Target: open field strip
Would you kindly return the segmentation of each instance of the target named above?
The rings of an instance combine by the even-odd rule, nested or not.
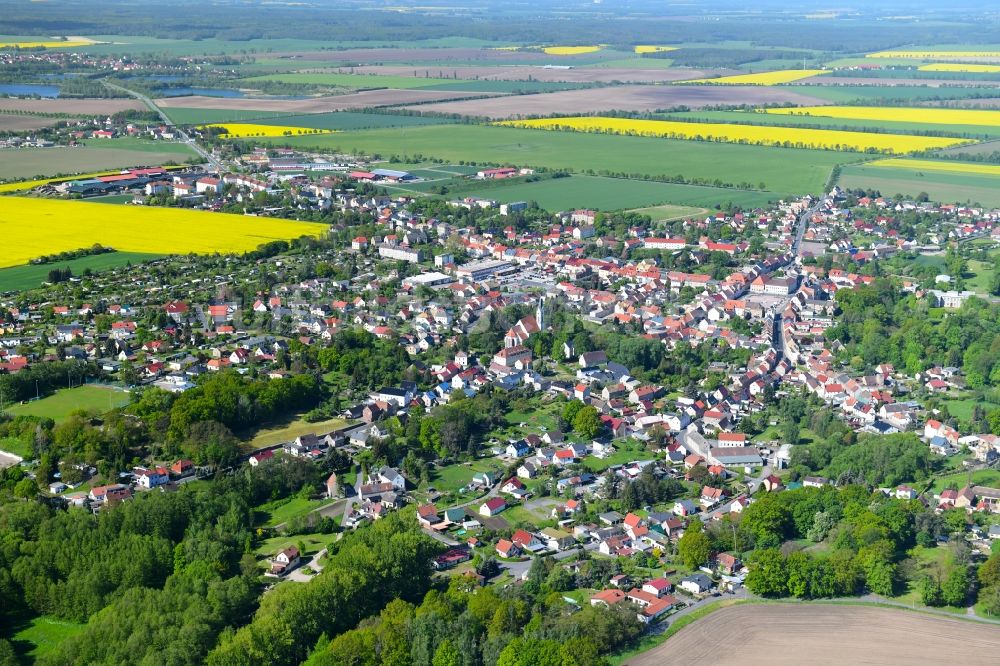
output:
[[[966,203],[992,207],[1000,206],[1000,190],[997,186],[997,177],[993,175],[904,168],[873,167],[868,164],[855,165],[844,165],[837,184],[846,189],[872,189],[891,196],[917,197],[925,193],[931,201],[945,203]]]
[[[521,128],[619,134],[680,139],[697,139],[759,145],[880,152],[891,153],[907,153],[947,147],[969,143],[968,139],[891,134],[875,134],[862,132],[712,123],[691,123],[668,121],[597,117],[568,117],[520,121],[504,121],[501,125]]]
[[[975,126],[1000,127],[1000,111],[984,110],[913,107],[820,106],[815,107],[798,107],[765,109],[765,113],[781,115],[804,115],[837,118],[871,120],[913,122],[935,125],[939,124]]]
[[[569,56],[593,53],[600,51],[603,47],[599,45],[591,45],[587,46],[549,46],[543,48],[543,52],[549,55]]]
[[[274,125],[247,123],[219,123],[203,126],[207,128],[220,128],[225,130],[225,138],[269,137],[320,134],[329,134],[336,130],[280,125]]]
[[[871,162],[866,165],[871,167],[905,169],[920,171],[930,171],[952,173],[963,173],[1000,176],[1000,165],[994,165],[979,163],[910,159],[885,159]]]
[[[760,85],[765,86],[789,83],[829,73],[829,70],[784,70],[751,74],[735,75],[715,78],[695,79],[684,82],[691,83],[722,85]]]
[[[250,251],[267,242],[292,239],[302,236],[317,236],[327,228],[322,225],[278,219],[168,208],[116,206],[61,200],[8,197],[0,204],[0,235],[6,240],[0,247],[0,267],[22,265],[37,257],[91,246],[96,243],[125,252],[152,253],[201,254]]]
[[[32,41],[4,41],[0,42],[0,49],[9,49],[18,48],[22,49],[43,48],[49,49],[54,48],[74,48],[94,45],[98,43],[92,40],[86,39],[76,39],[68,40]]]
[[[982,73],[1000,73],[1000,65],[992,65],[968,63],[933,63],[917,67],[918,71],[941,72],[959,72]]]
[[[637,54],[642,54],[666,52],[678,50],[679,47],[671,46],[645,45],[638,45],[634,47],[634,52]]]
[[[995,58],[1000,59],[1000,51],[953,51],[955,50],[944,51],[926,50],[922,51],[914,50],[910,51],[904,50],[888,50],[867,54],[866,58],[896,58],[929,60],[933,59],[968,58],[986,58],[991,59]]]

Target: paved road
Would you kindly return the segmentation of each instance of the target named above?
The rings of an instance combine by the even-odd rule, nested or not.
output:
[[[440,532],[427,528],[422,528],[423,533],[432,538],[450,547],[459,546],[461,543]]]
[[[141,101],[151,110],[157,113],[161,118],[164,124],[174,128],[176,134],[180,137],[182,142],[187,144],[209,163],[213,170],[218,171],[221,169],[221,163],[206,150],[199,145],[194,139],[190,138],[186,132],[175,124],[163,110],[154,103],[152,99],[140,93],[106,81],[103,81],[104,85],[115,90],[125,93]]]
[[[520,579],[530,568],[533,558],[525,561],[507,562],[501,563],[502,568],[506,570],[516,579]],[[559,561],[567,559],[576,555],[580,552],[580,547],[567,550],[561,551],[551,555],[552,559]],[[597,542],[588,542],[583,546],[583,550],[590,552],[596,550],[599,545]]]

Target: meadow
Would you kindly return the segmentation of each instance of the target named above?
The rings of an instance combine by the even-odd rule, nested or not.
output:
[[[913,107],[909,108],[891,107],[842,106],[822,106],[818,107],[798,107],[766,109],[766,113],[778,115],[817,116],[841,119],[852,119],[919,123],[929,125],[936,125],[1000,127],[1000,111],[984,110]]]
[[[124,252],[185,254],[190,253],[242,252],[252,250],[264,243],[280,239],[292,239],[301,236],[317,236],[326,230],[322,225],[269,218],[244,216],[179,209],[147,207],[114,206],[74,201],[7,197],[0,208],[0,236],[6,240],[0,248],[0,267],[18,266],[42,255],[88,247],[98,243]]]
[[[850,150],[859,152],[872,151],[887,153],[910,153],[959,145],[969,142],[965,139],[891,134],[877,134],[848,131],[709,123],[689,123],[670,121],[596,117],[567,117],[520,121],[508,121],[500,124],[521,128],[606,133],[726,142],[770,146],[788,146],[818,149]]]
[[[366,155],[432,158],[455,162],[503,164],[584,172],[588,170],[653,177],[705,178],[709,183],[748,183],[775,198],[822,192],[834,166],[867,159],[863,155],[852,153],[610,135],[566,132],[548,132],[482,125],[450,125],[377,129],[321,136],[262,139],[261,143],[353,152]]]
[[[727,76],[715,78],[696,79],[685,82],[692,83],[722,85],[762,85],[766,86],[790,83],[812,77],[829,73],[829,70],[786,70]]]
[[[517,201],[534,201],[542,208],[549,211],[571,210],[577,206],[608,211],[629,208],[651,206],[668,202],[693,208],[678,208],[681,213],[728,202],[747,208],[764,206],[775,197],[769,193],[722,188],[578,175],[529,183],[522,182],[496,188],[485,188],[481,191],[462,192],[463,196],[470,196],[506,202]]]
[[[163,142],[149,142],[145,144],[116,144],[112,140],[103,145],[84,145],[75,147],[0,149],[0,180],[21,180],[47,176],[56,177],[61,175],[140,166],[158,166],[169,163],[182,163],[198,157],[186,144]]]
[[[76,277],[89,270],[95,273],[124,266],[130,263],[136,264],[151,260],[161,256],[157,254],[132,253],[126,252],[114,252],[104,254],[89,256],[57,263],[37,265],[26,265],[0,269],[0,293],[19,291],[38,287],[47,279],[49,271],[55,268],[69,268]]]
[[[224,138],[234,139],[252,137],[275,137],[305,135],[328,134],[333,130],[294,126],[261,124],[249,123],[218,123],[204,126],[203,129],[211,128],[225,130]]]
[[[968,173],[958,173],[938,172],[919,169],[889,168],[865,165],[845,165],[838,182],[841,187],[850,188],[873,189],[886,196],[901,195],[913,197],[925,192],[932,201],[947,203],[973,203],[991,207],[1000,206],[1000,191],[997,187],[997,176]]]
[[[12,416],[35,416],[52,419],[57,422],[64,421],[73,411],[82,410],[104,413],[131,402],[131,395],[106,386],[96,385],[85,385],[79,387],[62,389],[40,400],[10,406],[6,409]]]

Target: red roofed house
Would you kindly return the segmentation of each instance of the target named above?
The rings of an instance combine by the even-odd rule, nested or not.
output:
[[[479,509],[479,514],[489,517],[497,515],[507,508],[505,500],[499,497],[493,497],[482,504]]]

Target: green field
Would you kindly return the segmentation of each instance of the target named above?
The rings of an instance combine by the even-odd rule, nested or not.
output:
[[[639,208],[629,211],[637,214],[649,216],[654,224],[659,222],[670,221],[683,218],[696,217],[708,212],[705,208],[673,205],[661,205],[658,206]]]
[[[303,419],[296,419],[288,423],[264,427],[257,431],[254,436],[245,446],[249,449],[264,447],[291,441],[302,435],[311,434],[324,435],[343,426],[348,422],[344,419],[336,418],[330,420],[312,423],[308,422]]]
[[[169,162],[182,163],[197,156],[186,144],[123,138],[89,142],[79,147],[28,148],[0,150],[0,180],[28,180],[36,176],[44,177],[138,166],[159,166]]]
[[[962,421],[967,421],[972,417],[973,411],[976,405],[980,405],[988,413],[996,409],[1000,409],[1000,405],[988,402],[981,401],[974,398],[965,398],[967,399],[945,400],[944,403],[947,407],[950,414]]]
[[[311,73],[298,72],[262,75],[241,80],[248,85],[265,81],[356,89],[386,88],[449,91],[491,92],[505,93],[510,92],[547,92],[580,88],[582,84],[558,82],[485,80],[458,79],[435,77],[432,68],[423,69],[415,67],[416,76],[337,73]]]
[[[16,618],[11,620],[9,626],[0,628],[0,636],[7,638],[11,641],[16,652],[21,656],[25,663],[34,663],[36,659],[43,657],[64,641],[82,632],[86,625],[63,620],[52,616],[43,615],[30,618]],[[5,624],[10,618],[0,615]],[[7,634],[8,629],[14,633]]]
[[[859,165],[845,166],[838,184],[844,188],[857,188],[878,190],[883,196],[892,196],[898,194],[915,198],[921,192],[926,192],[931,200],[944,203],[977,203],[989,207],[1000,206],[1000,179],[994,176],[966,173],[931,172],[898,168],[874,167]]]
[[[933,492],[938,493],[942,490],[946,489],[949,485],[954,485],[960,488],[964,487],[970,480],[970,474],[966,470],[952,474],[945,475],[935,478],[932,487]],[[978,470],[971,473],[971,484],[1000,488],[1000,470]]]
[[[655,205],[667,202],[695,207],[712,206],[724,202],[731,202],[743,207],[765,206],[774,196],[766,193],[729,189],[625,179],[578,175],[570,177],[526,183],[513,182],[508,186],[461,192],[465,196],[471,196],[496,200],[501,202],[522,201],[536,201],[541,208],[551,211],[569,210],[578,207],[593,208],[606,211]],[[680,210],[697,210],[697,208],[675,207]]]
[[[109,269],[121,267],[129,263],[136,264],[156,258],[160,255],[120,252],[109,253],[85,257],[57,263],[38,265],[29,265],[0,269],[0,293],[20,291],[38,287],[47,279],[49,271],[58,268],[70,268],[75,276],[82,275],[87,268],[96,273]]]
[[[303,516],[334,501],[329,499],[307,499],[299,497],[292,497],[264,504],[255,508],[255,516],[257,524],[267,527],[273,527],[283,524],[296,517]]]
[[[658,114],[661,118],[678,121],[692,121],[719,122],[788,127],[800,127],[873,132],[910,134],[914,133],[931,132],[955,136],[966,136],[974,138],[993,138],[1000,137],[1000,128],[991,128],[979,126],[928,124],[924,123],[832,118],[818,116],[773,114],[739,111],[697,111],[689,112]]]
[[[874,80],[872,85],[840,85],[800,84],[784,86],[802,94],[821,98],[835,103],[844,104],[856,101],[862,103],[880,100],[898,100],[904,102],[920,100],[953,99],[962,99],[978,97],[993,97],[999,93],[996,87],[956,87],[939,88],[924,86],[878,86]]]
[[[710,182],[764,184],[770,199],[822,192],[834,165],[865,160],[869,157],[856,153],[827,151],[568,132],[553,132],[480,125],[455,125],[369,130],[322,136],[255,138],[253,142],[355,152],[361,154],[408,158],[431,157],[447,160],[561,169],[579,172],[590,170],[645,176],[701,178]]]
[[[430,481],[428,485],[443,493],[453,492],[471,483],[475,472],[493,472],[498,474],[503,471],[500,465],[495,460],[487,459],[485,460],[476,460],[466,463],[457,463],[443,467],[435,467],[431,469]]]
[[[262,119],[276,119],[294,115],[290,112],[284,112],[253,110],[225,109],[210,109],[161,107],[164,112],[173,122],[181,125],[217,123],[254,120],[258,122]]]
[[[27,415],[50,418],[57,422],[65,420],[70,413],[81,409],[103,413],[130,403],[131,395],[106,386],[90,384],[70,389],[62,389],[43,399],[7,407],[7,411],[14,416]]]
[[[394,127],[408,127],[426,125],[438,125],[456,122],[452,119],[377,113],[345,112],[326,113],[282,116],[275,118],[254,121],[259,124],[334,130],[353,130],[371,128]]]

